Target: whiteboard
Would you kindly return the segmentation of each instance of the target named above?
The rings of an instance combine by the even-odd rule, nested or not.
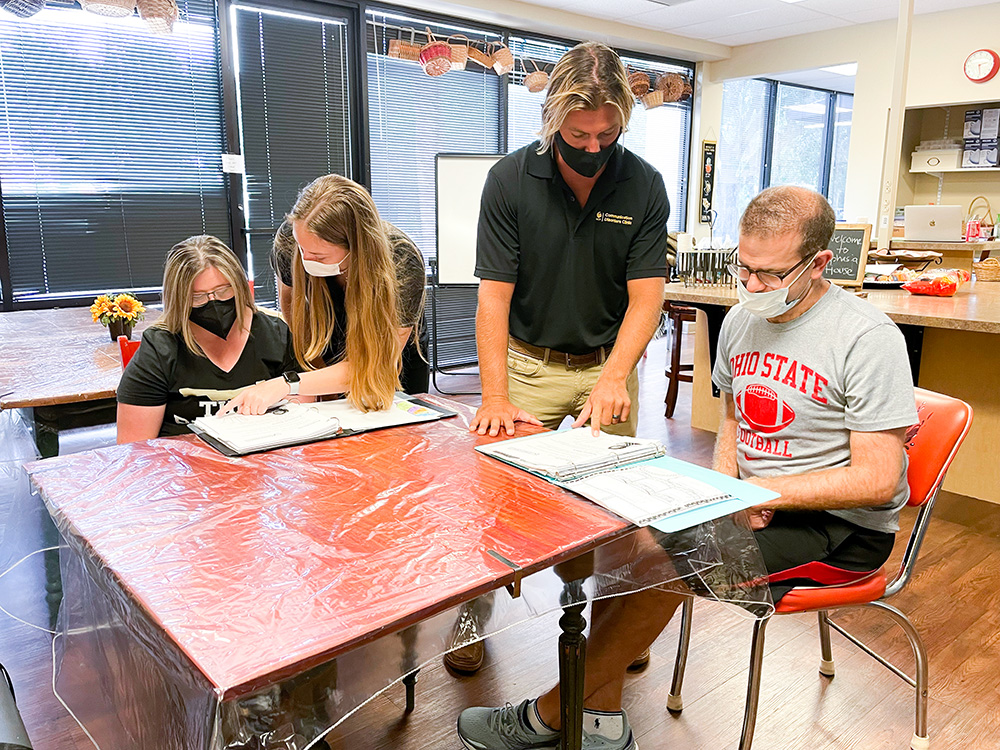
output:
[[[477,230],[482,192],[488,172],[503,156],[495,154],[452,154],[442,153],[436,155],[436,212],[437,234],[437,268],[439,284],[479,284],[474,274],[476,254]]]

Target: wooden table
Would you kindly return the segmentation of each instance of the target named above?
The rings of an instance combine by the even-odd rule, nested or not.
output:
[[[113,422],[115,411],[114,399],[122,368],[118,344],[111,341],[107,328],[93,322],[88,308],[64,308],[0,313],[0,339],[4,356],[0,360],[0,409],[32,408],[36,431],[36,441],[43,458],[58,454],[58,433],[60,429]],[[138,326],[132,338],[139,338],[142,329],[158,317],[159,311],[147,310],[146,320]]]
[[[945,481],[944,489],[963,495],[1000,503],[1000,462],[997,447],[1000,441],[1000,283],[974,281],[965,285],[952,297],[915,296],[904,290],[863,290],[870,302],[902,327],[906,336],[919,386],[963,399],[974,407],[975,416],[972,428]],[[678,282],[666,286],[665,299],[700,306],[696,324],[695,379],[693,390],[692,427],[716,431],[719,419],[718,399],[713,398],[711,382],[711,341],[716,340],[718,327],[726,310],[737,302],[736,291],[728,288],[686,287]]]
[[[338,659],[339,687],[365,678],[359,660],[375,667],[379,646],[396,635],[410,645],[428,636],[413,631],[482,595],[578,557],[635,530],[630,525],[577,495],[473,451],[475,443],[496,440],[468,433],[468,412],[463,418],[390,429],[235,459],[226,458],[192,437],[128,444],[36,462],[27,468],[74,554],[93,582],[81,603],[68,584],[67,623],[80,638],[95,638],[92,656],[109,661],[108,674],[77,655],[62,657],[60,692],[78,716],[97,717],[89,728],[104,747],[218,748],[218,732],[234,701]],[[582,704],[582,604],[569,606],[561,621],[560,674],[579,669],[565,710],[566,746],[579,748]],[[64,694],[75,663],[83,676],[76,696]],[[88,619],[79,612],[107,599],[106,613]],[[397,678],[421,663],[415,655],[395,667]],[[555,607],[568,590],[549,592]],[[108,728],[108,713],[120,724],[118,734]],[[109,691],[104,708],[87,708]],[[346,698],[337,705],[341,713],[355,707]]]

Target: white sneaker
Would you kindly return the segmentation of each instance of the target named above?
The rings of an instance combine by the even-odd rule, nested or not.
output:
[[[516,707],[509,704],[498,708],[476,707],[465,709],[460,715],[458,721],[458,734],[467,750],[556,750],[559,745],[560,736],[559,732],[543,733],[536,732],[529,723],[527,714],[530,700],[525,700]]]

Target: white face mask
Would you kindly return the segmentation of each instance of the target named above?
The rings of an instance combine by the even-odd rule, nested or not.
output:
[[[788,292],[790,287],[808,270],[812,268],[812,258],[787,287],[772,290],[753,293],[748,290],[743,281],[737,280],[737,291],[739,300],[742,307],[752,314],[763,319],[769,319],[781,316],[788,312],[801,302],[808,292],[808,287],[806,293],[794,300],[788,301]]]
[[[316,277],[329,277],[341,275],[343,271],[342,265],[347,258],[337,263],[326,264],[315,261],[307,260],[302,256],[303,267],[307,274]]]

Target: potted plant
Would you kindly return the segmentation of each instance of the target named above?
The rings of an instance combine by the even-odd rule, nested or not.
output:
[[[143,319],[145,307],[133,294],[123,293],[116,295],[106,294],[98,296],[95,300],[90,309],[93,321],[98,322],[107,327],[112,341],[117,341],[118,337],[123,335],[130,339],[134,324]]]

